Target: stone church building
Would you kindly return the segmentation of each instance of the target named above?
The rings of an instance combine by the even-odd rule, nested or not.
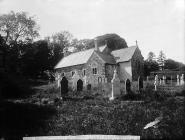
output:
[[[120,82],[125,82],[127,78],[131,81],[134,81],[138,79],[138,77],[143,75],[143,57],[137,45],[129,47],[116,50],[112,50],[107,46],[107,42],[106,44],[102,46],[98,46],[97,39],[94,39],[95,47],[95,48],[90,49],[74,53],[71,54],[61,59],[55,67],[56,72],[60,74],[62,78],[64,76],[65,76],[69,82],[69,86],[75,88],[79,80],[83,83],[83,87],[87,87],[88,84],[92,87],[96,87],[97,86],[101,83],[110,83],[113,77],[114,70],[116,69]]]

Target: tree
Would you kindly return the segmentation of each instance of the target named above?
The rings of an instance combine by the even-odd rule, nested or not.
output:
[[[64,55],[64,48],[68,48],[67,49],[71,47],[72,42],[73,38],[73,35],[67,31],[62,31],[60,32],[55,34],[49,37],[46,37],[45,39],[48,43],[50,50],[51,55],[50,62],[53,68]]]
[[[36,22],[33,18],[34,17],[28,16],[26,12],[18,12],[16,13],[12,11],[8,14],[5,14],[0,16],[0,31],[5,37],[5,43],[10,44],[13,42],[16,43],[20,40],[24,42],[25,41],[31,41],[40,34],[38,32],[39,27]]]
[[[161,70],[165,69],[164,68],[164,64],[165,64],[166,57],[162,50],[159,52],[159,55],[157,59],[157,61]]]
[[[155,57],[156,57],[154,53],[153,52],[149,52],[148,56],[147,61],[151,61],[149,62],[154,61],[155,61]]]
[[[183,63],[178,62],[171,59],[167,59],[165,62],[164,67],[165,69],[174,70],[183,70],[185,66]]]
[[[145,62],[144,60],[144,75],[145,77],[151,74],[150,73],[150,72],[159,70],[159,66],[157,62],[155,61],[150,61],[146,60]]]

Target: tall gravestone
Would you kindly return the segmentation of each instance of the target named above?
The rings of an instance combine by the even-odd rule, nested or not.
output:
[[[112,100],[116,97],[114,96],[120,95],[120,80],[117,74],[117,70],[115,68],[114,73],[112,81],[111,79],[112,88],[110,100]]]
[[[180,84],[179,74],[178,76],[177,74],[177,84],[175,85],[179,86]]]
[[[182,74],[180,78],[180,85],[184,85],[184,74]]]
[[[143,88],[143,78],[139,76],[138,79],[138,91],[141,92]]]
[[[158,75],[156,75],[154,80],[155,92],[157,90],[158,80]]]
[[[131,83],[129,79],[126,79],[125,86],[126,94],[130,94],[131,90]]]
[[[67,95],[68,91],[68,79],[67,81],[66,77],[63,77],[60,83],[61,84],[60,88],[61,86],[61,96],[64,97]]]

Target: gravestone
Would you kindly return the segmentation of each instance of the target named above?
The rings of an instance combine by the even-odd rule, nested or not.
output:
[[[163,85],[165,85],[166,81],[165,83],[166,79],[166,76],[163,75]]]
[[[60,84],[61,90],[61,96],[64,97],[67,95],[68,91],[68,79],[67,81],[66,77],[63,77],[60,83],[61,85]]]
[[[126,94],[129,94],[131,90],[131,83],[129,79],[127,79],[125,83]]]
[[[77,82],[77,91],[82,91],[83,87],[83,82],[80,78]]]
[[[91,84],[88,84],[87,86],[87,90],[91,90]]]
[[[184,74],[182,74],[180,78],[180,85],[184,85]]]
[[[175,85],[179,86],[180,84],[179,74],[178,76],[177,74],[177,84]]]
[[[143,78],[139,76],[138,79],[138,91],[140,92],[143,88]]]
[[[154,81],[155,91],[157,91],[158,79],[158,75],[156,75],[154,80],[156,81]]]
[[[112,81],[111,79],[112,88],[110,100],[112,100],[116,97],[114,96],[120,95],[121,91],[120,93],[120,80],[117,74],[117,70],[115,68],[114,73]]]

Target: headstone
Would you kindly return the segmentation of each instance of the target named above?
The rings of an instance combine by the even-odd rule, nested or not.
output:
[[[131,83],[129,79],[127,79],[125,83],[126,94],[129,94],[131,90]]]
[[[61,96],[64,97],[67,95],[68,91],[68,79],[67,81],[66,77],[63,77],[60,83],[61,84],[60,88],[61,86],[60,90],[61,88]]]
[[[179,74],[178,76],[177,74],[177,84],[175,85],[179,86],[180,84]]]
[[[154,83],[155,89],[153,90],[157,91],[158,80],[158,76],[156,74],[154,81],[155,79]]]
[[[87,90],[91,90],[91,84],[88,84],[87,86]]]
[[[184,74],[182,74],[180,78],[180,85],[184,85]]]
[[[112,90],[110,100],[114,100],[115,96],[120,95],[120,80],[117,74],[117,70],[115,68],[113,78],[111,81],[112,86]]]
[[[158,75],[155,75],[156,86],[157,84],[158,86]]]
[[[139,76],[138,79],[138,87],[139,93],[143,88],[143,78]]]
[[[82,91],[83,87],[83,82],[80,78],[77,82],[77,91]]]
[[[163,85],[165,85],[166,78],[163,74]]]

